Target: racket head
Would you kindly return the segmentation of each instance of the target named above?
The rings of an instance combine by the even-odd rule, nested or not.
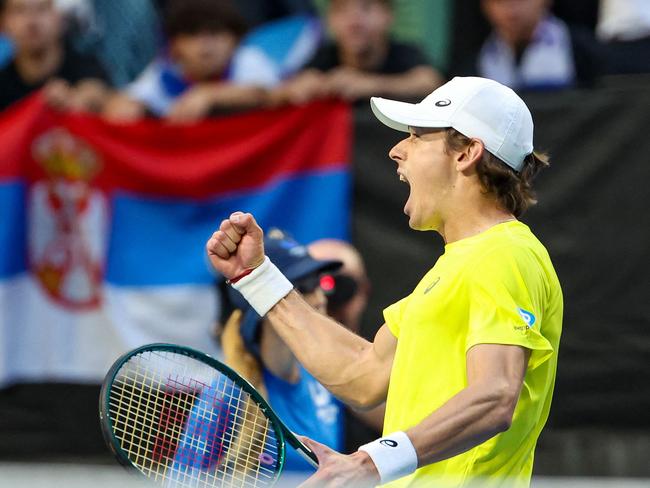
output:
[[[255,388],[233,370],[210,356],[190,348],[171,344],[151,344],[133,350],[120,357],[109,370],[101,388],[99,406],[102,431],[107,444],[120,463],[136,470],[165,486],[272,486],[278,479],[285,462],[285,434],[293,437]]]

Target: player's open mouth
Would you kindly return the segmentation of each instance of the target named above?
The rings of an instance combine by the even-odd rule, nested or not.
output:
[[[409,181],[407,179],[403,174],[399,173],[398,172],[399,180],[402,182],[406,183],[410,185]]]

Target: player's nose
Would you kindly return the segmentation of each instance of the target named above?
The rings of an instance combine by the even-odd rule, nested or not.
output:
[[[394,146],[389,152],[389,157],[395,161],[399,164],[399,162],[404,160],[406,152],[405,151],[405,144],[408,138],[401,141]]]

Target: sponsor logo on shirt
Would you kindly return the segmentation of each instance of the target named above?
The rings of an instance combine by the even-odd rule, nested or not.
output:
[[[536,319],[535,315],[531,312],[528,311],[521,308],[517,308],[517,310],[519,314],[522,318],[526,324],[526,328],[530,329],[531,328],[532,328],[536,320]]]

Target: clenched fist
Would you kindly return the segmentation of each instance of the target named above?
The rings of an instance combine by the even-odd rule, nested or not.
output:
[[[206,244],[207,252],[211,265],[227,279],[233,279],[248,270],[254,269],[263,263],[265,257],[264,253],[263,232],[251,213],[234,212],[229,218],[222,221],[218,231],[214,232]]]

